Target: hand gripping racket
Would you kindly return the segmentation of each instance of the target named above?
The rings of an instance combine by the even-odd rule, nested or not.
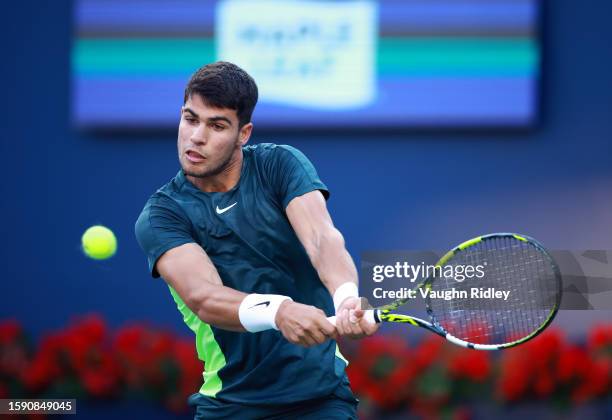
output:
[[[460,346],[480,350],[496,350],[512,347],[532,339],[551,323],[559,308],[562,291],[560,271],[550,254],[533,238],[511,233],[494,233],[468,240],[449,251],[435,265],[440,270],[433,270],[433,274],[415,288],[418,296],[422,296],[420,290],[428,291],[425,302],[430,321],[394,312],[410,298],[400,299],[379,308],[366,311],[364,317],[371,322],[405,323],[427,329]],[[483,266],[484,277],[460,280],[444,275],[443,266]],[[510,292],[507,299],[472,298],[472,288],[493,289]],[[448,291],[467,293],[468,298],[442,299],[429,297],[443,294]],[[335,317],[329,317],[330,322],[335,323]]]

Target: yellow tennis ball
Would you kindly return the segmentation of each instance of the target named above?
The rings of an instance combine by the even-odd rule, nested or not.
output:
[[[92,259],[101,260],[109,258],[115,254],[117,247],[117,241],[113,232],[105,226],[99,225],[95,225],[86,230],[82,237],[82,246],[84,253]]]

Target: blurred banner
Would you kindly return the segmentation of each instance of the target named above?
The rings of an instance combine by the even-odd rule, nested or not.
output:
[[[73,91],[72,114],[74,125],[83,128],[145,128],[172,127],[177,123],[184,87],[190,75],[202,65],[219,60],[232,61],[247,70],[257,82],[260,90],[260,101],[255,111],[254,122],[260,127],[343,127],[526,127],[537,118],[537,88],[539,76],[540,48],[538,41],[538,0],[412,0],[353,1],[201,0],[165,1],[77,0],[75,4],[75,36],[72,52]]]

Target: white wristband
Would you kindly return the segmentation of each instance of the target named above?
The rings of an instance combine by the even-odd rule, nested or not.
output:
[[[358,288],[356,284],[352,282],[346,282],[337,288],[333,296],[334,305],[336,312],[340,306],[345,299],[349,297],[359,297]]]
[[[249,294],[244,298],[239,307],[239,318],[241,323],[246,330],[250,332],[257,332],[272,329],[278,330],[275,320],[276,314],[282,302],[286,300],[292,300],[290,297],[281,295],[267,294]]]

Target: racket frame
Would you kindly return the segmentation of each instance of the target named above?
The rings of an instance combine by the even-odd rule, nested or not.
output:
[[[538,328],[528,335],[512,342],[497,344],[483,344],[471,343],[455,337],[449,333],[437,322],[430,305],[430,298],[426,299],[426,310],[432,322],[408,315],[393,313],[396,309],[406,303],[409,299],[401,299],[377,309],[373,309],[372,317],[376,322],[405,323],[432,331],[458,346],[479,350],[498,350],[513,347],[532,339],[542,332],[552,321],[557,313],[561,302],[562,288],[560,270],[552,257],[538,241],[528,236],[504,232],[484,235],[463,242],[449,251],[437,262],[435,266],[442,266],[457,254],[485,240],[502,237],[511,237],[531,244],[546,257],[552,268],[557,282],[558,291],[555,303],[548,317]],[[429,288],[436,277],[429,277],[414,289]]]

